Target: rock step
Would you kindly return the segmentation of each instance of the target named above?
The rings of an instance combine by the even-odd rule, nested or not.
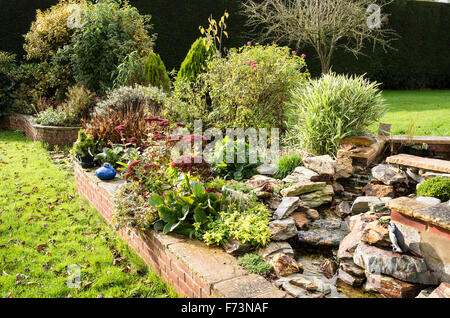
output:
[[[390,164],[394,164],[411,167],[427,170],[435,171],[445,173],[450,173],[450,161],[437,159],[427,158],[404,154],[401,154],[389,157],[385,160]]]

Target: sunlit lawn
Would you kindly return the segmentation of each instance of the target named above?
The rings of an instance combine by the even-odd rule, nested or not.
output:
[[[410,130],[409,127],[411,122],[415,123],[415,130],[412,131],[414,135],[421,136],[450,136],[450,90],[415,90],[413,91],[386,91],[383,93],[388,105],[388,112],[380,121],[386,123],[391,123],[392,127],[391,131],[393,135],[397,135],[408,134]],[[371,126],[373,132],[377,132],[378,124]]]
[[[52,162],[46,150],[38,143],[33,143],[21,133],[0,131],[0,297],[167,297],[178,296],[154,272],[149,270],[143,261],[128,249],[126,245],[87,203],[78,196],[74,186],[73,177]],[[69,280],[67,269],[71,265],[80,266],[81,284],[78,288],[70,288],[67,284]]]

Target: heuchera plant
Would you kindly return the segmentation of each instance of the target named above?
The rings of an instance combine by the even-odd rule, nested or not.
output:
[[[203,184],[199,182],[191,180],[187,173],[182,184],[178,189],[172,191],[168,191],[162,196],[156,194],[150,197],[149,202],[153,207],[157,208],[161,220],[155,223],[154,228],[157,230],[161,230],[165,233],[173,232],[193,237],[199,230],[204,228],[215,218],[219,215],[221,203],[220,196],[213,192],[207,192]]]

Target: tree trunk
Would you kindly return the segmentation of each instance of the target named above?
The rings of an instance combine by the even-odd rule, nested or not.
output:
[[[329,73],[330,69],[330,63],[327,61],[326,57],[322,57],[321,55],[320,59],[321,59],[322,74],[324,74],[324,75]]]

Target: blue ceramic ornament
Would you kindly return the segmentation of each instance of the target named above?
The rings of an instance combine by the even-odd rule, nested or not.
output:
[[[111,180],[115,178],[117,172],[116,171],[109,163],[105,163],[102,167],[96,170],[96,175],[99,179],[104,180]]]

